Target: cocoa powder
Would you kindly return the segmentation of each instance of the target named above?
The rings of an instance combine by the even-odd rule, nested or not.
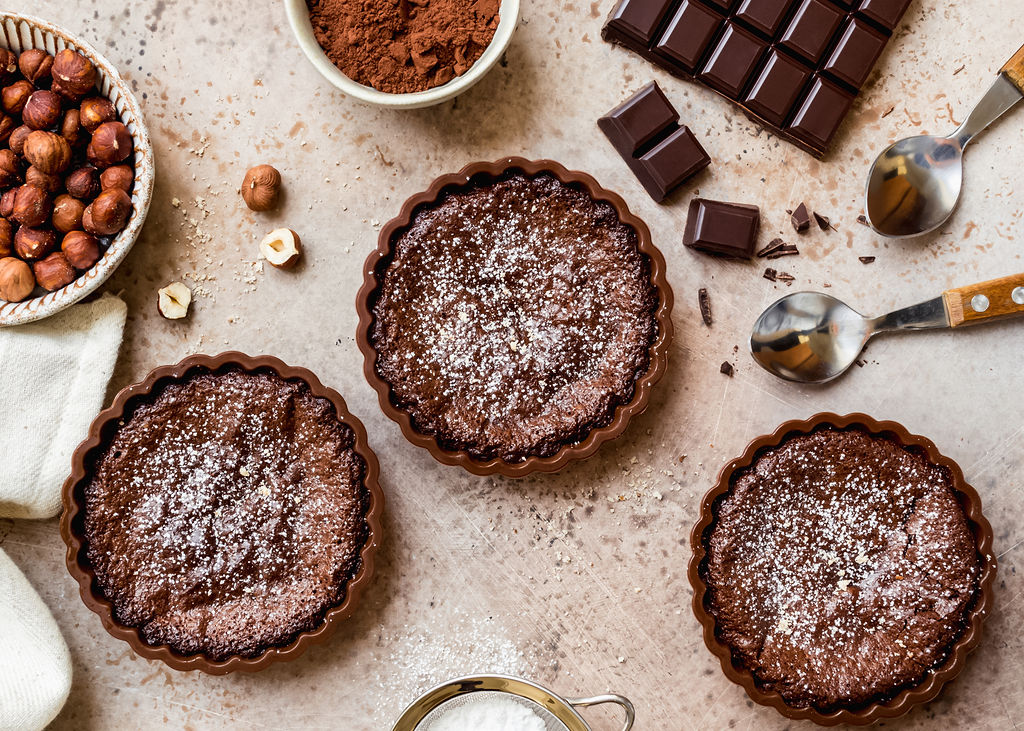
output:
[[[499,21],[499,0],[307,0],[315,37],[331,61],[347,76],[357,82],[388,93],[405,93],[425,90],[445,83],[467,71],[481,55],[492,39]]]

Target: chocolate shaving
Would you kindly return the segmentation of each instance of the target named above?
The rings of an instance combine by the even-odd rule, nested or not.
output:
[[[798,233],[806,232],[810,226],[810,215],[805,203],[801,202],[799,206],[795,210],[791,212],[791,221],[794,228]]]
[[[876,261],[876,256],[859,256],[859,261],[863,264],[870,264]]]
[[[953,73],[954,76],[959,74],[960,73],[965,70],[965,65],[961,65],[960,67],[956,69]]]
[[[705,325],[709,327],[711,326],[713,321],[709,294],[707,288],[700,288],[698,292],[698,299],[701,316]]]
[[[856,219],[858,223],[865,226],[869,226],[869,222],[864,214],[860,214]]]
[[[765,258],[771,260],[791,255],[798,255],[799,251],[795,245],[788,244],[782,238],[775,238],[764,248],[757,252],[756,256],[759,258]]]
[[[795,282],[795,277],[785,272],[780,272],[776,274],[777,281],[785,282],[789,286],[794,280]]]
[[[778,277],[778,271],[772,268],[766,268],[763,277],[769,281],[776,282]]]
[[[881,115],[882,118],[886,118],[894,112],[895,108],[894,106],[891,106],[888,110]]]
[[[726,361],[721,364],[720,368],[720,372],[726,375],[731,378],[734,373],[734,368],[730,362]]]

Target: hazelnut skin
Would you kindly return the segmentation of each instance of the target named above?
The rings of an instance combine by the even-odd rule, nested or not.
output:
[[[28,264],[16,258],[9,257],[0,259],[0,299],[10,302],[19,302],[30,296],[36,285],[34,274]]]
[[[55,175],[49,175],[44,173],[34,166],[30,166],[25,173],[25,180],[26,184],[34,185],[42,189],[51,194],[60,191],[63,186],[62,177]]]
[[[96,169],[91,167],[84,167],[76,170],[69,174],[65,180],[65,187],[68,193],[76,198],[84,200],[91,200],[97,196],[101,190],[99,180]]]
[[[86,152],[88,161],[95,166],[104,168],[124,161],[132,152],[132,138],[125,125],[119,121],[101,123],[95,130]]]
[[[277,203],[279,197],[281,182],[281,176],[278,170],[269,165],[262,164],[249,169],[245,174],[240,192],[244,202],[253,211],[266,211],[272,209]]]
[[[6,218],[10,218],[14,209],[14,203],[17,193],[18,188],[12,188],[0,195],[0,217]]]
[[[56,54],[53,61],[51,72],[56,91],[62,95],[76,100],[86,95],[95,87],[98,75],[95,66],[84,56],[69,49],[64,49]]]
[[[13,252],[13,236],[14,228],[10,221],[4,218],[0,218],[0,258],[11,256]]]
[[[75,269],[84,270],[91,268],[101,256],[98,239],[84,231],[71,231],[64,238],[61,245],[62,250],[68,260]]]
[[[50,175],[56,175],[65,171],[71,163],[72,151],[67,141],[59,135],[45,131],[37,130],[30,133],[26,139],[23,151],[25,157],[31,165],[36,167],[43,172]]]
[[[18,59],[18,67],[22,74],[29,81],[35,84],[42,80],[50,78],[53,64],[53,57],[41,49],[29,49],[22,52]]]
[[[118,165],[106,169],[100,175],[100,186],[102,190],[117,188],[122,190],[127,193],[130,193],[134,182],[134,171],[131,165]]]
[[[54,203],[51,219],[53,227],[59,232],[68,233],[82,228],[82,222],[85,206],[83,202],[67,194],[63,194],[57,197]]]
[[[3,116],[0,116],[0,143],[8,142],[13,133],[18,127],[17,121],[13,118],[4,114]]]
[[[56,125],[63,112],[61,99],[57,94],[47,90],[37,90],[30,96],[22,112],[23,123],[33,129],[48,129]]]
[[[28,227],[42,226],[48,219],[52,211],[52,201],[46,191],[34,185],[27,184],[18,188],[14,200],[14,207],[11,217],[23,226]]]
[[[0,149],[0,187],[6,188],[20,184],[23,180],[22,165],[22,161],[12,150],[6,149]]]
[[[43,258],[55,248],[57,243],[55,231],[21,226],[14,235],[14,251],[21,258],[27,260],[37,260]]]
[[[59,133],[68,143],[73,148],[80,146],[86,140],[80,122],[80,112],[76,109],[70,109],[65,112],[60,125]]]
[[[6,85],[9,82],[14,80],[18,71],[18,59],[16,55],[8,49],[4,48],[0,48],[0,84]]]
[[[80,114],[81,124],[88,132],[93,133],[102,123],[117,120],[116,110],[111,100],[101,97],[91,97],[82,101],[80,108]]]
[[[123,230],[132,211],[132,205],[131,200],[127,193],[118,188],[112,188],[104,191],[88,206],[83,214],[83,226],[86,231],[98,236],[112,236]]]
[[[36,281],[40,286],[49,291],[56,291],[73,282],[76,277],[75,271],[65,255],[61,252],[54,252],[44,259],[33,264],[32,268]]]
[[[33,130],[25,125],[21,125],[13,130],[9,137],[8,142],[10,149],[18,155],[23,155],[24,144],[28,136]]]
[[[35,92],[35,88],[28,80],[21,80],[3,88],[0,92],[0,98],[4,111],[8,114],[21,114],[29,98]]]

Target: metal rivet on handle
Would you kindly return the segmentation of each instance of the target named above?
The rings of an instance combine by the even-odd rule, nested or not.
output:
[[[1019,305],[1024,305],[1024,286],[1018,286],[1012,291],[1011,296],[1013,302]]]
[[[978,313],[983,313],[989,308],[990,304],[988,297],[982,294],[976,294],[971,300],[971,306],[974,311]]]

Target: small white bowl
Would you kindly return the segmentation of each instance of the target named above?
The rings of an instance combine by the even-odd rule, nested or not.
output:
[[[391,108],[410,109],[436,105],[452,98],[472,87],[492,68],[506,50],[519,20],[520,0],[501,0],[499,11],[499,23],[492,40],[481,56],[468,71],[446,83],[424,91],[397,94],[384,92],[356,82],[341,72],[329,59],[315,37],[306,0],[284,0],[290,26],[304,54],[325,79],[346,94],[367,103]]]
[[[42,49],[51,54],[69,47],[88,58],[98,69],[100,92],[114,104],[119,117],[133,136],[135,179],[131,197],[133,209],[126,228],[115,237],[98,262],[89,270],[80,274],[72,283],[59,290],[15,303],[0,301],[0,327],[26,323],[48,317],[83,299],[102,285],[127,255],[140,233],[149,209],[155,176],[154,154],[138,102],[113,65],[86,42],[50,22],[30,16],[0,11],[0,45],[16,53],[32,48]]]

